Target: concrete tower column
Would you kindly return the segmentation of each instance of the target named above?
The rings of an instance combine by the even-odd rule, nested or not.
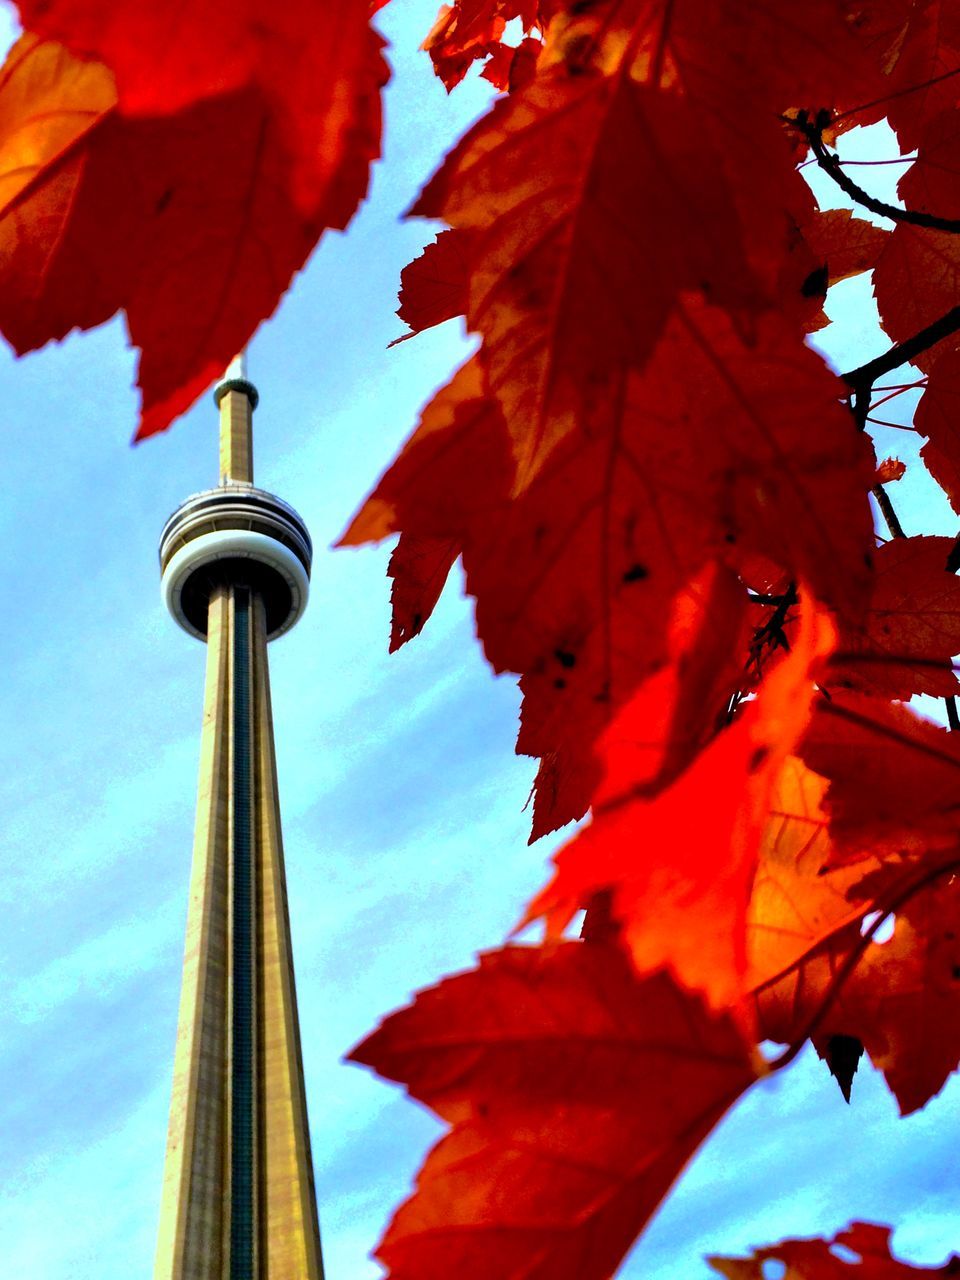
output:
[[[215,393],[221,416],[221,486],[188,499],[163,527],[160,554],[164,597],[178,624],[207,643],[207,668],[193,865],[155,1280],[322,1280],[323,1272],[303,1076],[279,809],[266,643],[295,623],[305,607],[311,555],[309,536],[299,517],[286,504],[252,485],[252,416],[258,397],[242,366],[233,365]]]

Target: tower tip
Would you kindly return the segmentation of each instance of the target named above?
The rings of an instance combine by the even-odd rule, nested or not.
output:
[[[229,364],[222,378],[216,383],[213,393],[214,401],[218,408],[224,396],[230,391],[239,391],[246,395],[250,403],[251,409],[256,409],[259,402],[259,394],[256,387],[247,377],[246,351],[242,350]]]

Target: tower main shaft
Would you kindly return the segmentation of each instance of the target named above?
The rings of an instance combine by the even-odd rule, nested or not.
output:
[[[207,640],[206,685],[192,879],[155,1280],[321,1280],[323,1274],[303,1076],[280,824],[267,657],[267,640],[292,625],[305,605],[310,543],[299,517],[277,499],[253,488],[251,418],[257,391],[242,377],[229,377],[216,391],[221,414],[221,487],[190,499],[167,523],[160,543],[165,597],[179,623]]]

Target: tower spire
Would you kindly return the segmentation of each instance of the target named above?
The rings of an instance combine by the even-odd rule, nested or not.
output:
[[[220,413],[220,483],[253,483],[253,447],[252,430],[253,414],[259,402],[259,395],[255,386],[247,379],[246,354],[244,350],[231,362],[224,376],[215,387],[214,398]]]
[[[258,397],[240,356],[213,393],[220,411],[220,486],[190,497],[165,524],[160,541],[162,591],[168,607],[181,628],[207,642],[207,672],[192,876],[155,1280],[322,1280],[323,1273],[303,1077],[278,799],[266,642],[293,626],[305,609],[312,552],[308,533],[296,511],[252,484],[252,416]]]

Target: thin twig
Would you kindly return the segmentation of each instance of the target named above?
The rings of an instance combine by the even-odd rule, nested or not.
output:
[[[913,163],[916,157],[915,154],[911,154],[893,159],[879,160],[858,160],[850,159],[838,161],[844,167],[882,167],[886,166]]]
[[[867,422],[889,428],[915,433],[917,429],[912,425],[904,424],[878,418],[869,413],[867,418]]]

